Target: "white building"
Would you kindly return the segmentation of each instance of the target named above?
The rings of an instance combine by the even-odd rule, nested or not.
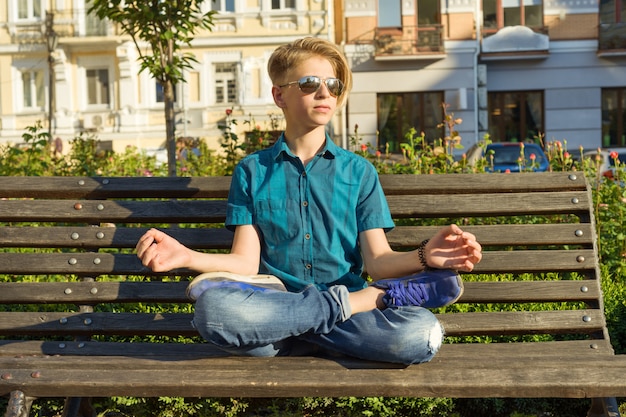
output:
[[[269,55],[279,45],[304,36],[324,37],[340,44],[351,64],[356,82],[345,109],[339,112],[331,127],[336,141],[346,147],[357,124],[360,138],[378,148],[398,153],[405,134],[412,127],[431,141],[444,136],[442,102],[449,105],[447,111],[464,121],[458,128],[466,148],[489,133],[493,141],[566,140],[569,149],[626,146],[626,0],[568,0],[221,0],[204,4],[218,10],[212,32],[197,33],[192,50],[199,62],[185,74],[187,82],[177,87],[177,135],[205,138],[215,148],[226,118],[225,109],[232,109],[239,135],[255,124],[264,129],[280,128],[281,114],[272,102],[266,66]],[[48,110],[52,108],[52,135],[69,141],[82,132],[92,133],[118,151],[131,144],[144,149],[164,146],[165,128],[160,87],[147,72],[141,73],[134,45],[111,25],[88,16],[88,0],[8,0],[0,4],[0,143],[19,143],[25,128],[40,121],[47,131]],[[59,35],[49,68],[45,31],[47,12],[53,15],[53,29]]]
[[[449,103],[448,111],[464,121],[458,128],[466,148],[489,132],[492,141],[524,141],[543,135],[545,141],[566,140],[569,149],[626,146],[626,4],[621,0],[553,0],[368,0],[345,0],[344,5],[345,25],[342,38],[355,75],[355,87],[350,99],[347,116],[350,126],[358,123],[360,135],[383,151],[385,145],[396,151],[407,126],[414,126],[418,132],[425,131],[427,139],[440,138],[444,133],[437,125],[443,118],[440,102]]]

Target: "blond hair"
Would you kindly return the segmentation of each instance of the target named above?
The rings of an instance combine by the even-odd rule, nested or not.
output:
[[[308,59],[317,56],[327,59],[333,68],[336,77],[344,83],[344,91],[341,96],[337,98],[339,107],[343,104],[352,86],[352,74],[344,55],[335,44],[324,39],[311,37],[305,37],[279,47],[272,54],[268,62],[268,73],[271,80],[274,85],[279,85],[289,82],[285,78],[290,70],[296,67]]]

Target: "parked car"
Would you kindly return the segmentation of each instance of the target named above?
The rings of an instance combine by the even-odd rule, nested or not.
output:
[[[615,179],[615,168],[616,170],[615,158],[610,155],[615,152],[614,156],[616,156],[620,164],[626,164],[626,148],[607,148],[590,151],[583,152],[583,158],[587,159],[588,158],[596,162],[596,158],[600,158],[598,170],[598,174],[611,179]]]
[[[468,153],[468,164],[472,166],[483,157],[487,160],[486,169],[489,172],[519,172],[521,167],[522,170],[526,170],[532,167],[532,171],[541,172],[549,170],[549,162],[547,157],[541,146],[535,143],[498,143],[485,145],[474,145]],[[521,158],[522,154],[522,144],[523,146],[523,159]],[[493,156],[493,164],[491,159]]]

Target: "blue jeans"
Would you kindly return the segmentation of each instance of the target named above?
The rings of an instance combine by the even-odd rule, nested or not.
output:
[[[316,346],[324,351],[335,352],[363,359],[408,364],[428,362],[440,348],[443,337],[443,329],[434,315],[429,310],[419,307],[405,307],[378,309],[351,315],[348,299],[348,290],[343,286],[335,286],[326,291],[321,291],[312,285],[300,292],[286,292],[226,285],[204,291],[197,300],[193,324],[203,338],[228,354],[255,356],[279,356],[309,353],[298,350],[305,346]]]

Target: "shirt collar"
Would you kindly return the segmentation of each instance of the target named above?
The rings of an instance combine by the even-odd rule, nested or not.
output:
[[[288,147],[285,141],[284,133],[283,131],[275,144],[272,149],[272,154],[274,161],[282,155],[286,155],[292,158],[295,158],[295,156]],[[338,151],[339,147],[335,144],[326,132],[326,142],[324,147],[319,154],[320,155],[327,159],[334,159]]]

